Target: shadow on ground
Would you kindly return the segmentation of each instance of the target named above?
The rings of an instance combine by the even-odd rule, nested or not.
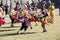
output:
[[[35,34],[37,32],[28,32],[24,33],[20,33],[20,34],[15,33],[5,34],[1,34],[0,37],[9,36],[21,35],[31,34]]]
[[[15,31],[17,29],[12,29],[8,30],[0,30],[0,32],[11,31]]]
[[[1,28],[17,28],[22,26],[17,26],[11,27],[12,26],[8,27],[0,27]]]

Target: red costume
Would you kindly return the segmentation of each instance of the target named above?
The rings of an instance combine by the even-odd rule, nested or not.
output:
[[[0,23],[1,25],[5,24],[5,20],[4,22],[3,18],[0,18]]]
[[[0,25],[5,24],[5,21],[3,19],[3,11],[1,7],[0,8]]]

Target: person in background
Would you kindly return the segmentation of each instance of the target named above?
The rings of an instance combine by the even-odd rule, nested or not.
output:
[[[4,5],[2,4],[4,3],[0,2],[0,6]]]
[[[41,8],[42,0],[40,3],[40,0],[38,0],[37,7],[39,10]]]
[[[41,8],[41,12],[42,11],[46,9],[46,5],[43,1]]]
[[[51,2],[52,1],[48,0],[46,6],[49,12],[49,8],[51,4]]]
[[[43,3],[41,9],[41,14],[43,15],[40,19],[44,21],[44,22],[42,22],[41,23],[41,27],[42,25],[43,32],[47,32],[46,28],[45,27],[46,24],[44,23],[45,21],[46,23],[46,18],[48,15],[46,7],[46,5],[47,4]]]
[[[27,9],[31,8],[30,7],[29,1],[27,1],[26,6],[27,4]]]
[[[31,7],[32,5],[32,10],[35,10],[35,4],[33,0],[32,0]]]
[[[5,8],[5,12],[7,16],[8,13],[8,5],[6,3]]]

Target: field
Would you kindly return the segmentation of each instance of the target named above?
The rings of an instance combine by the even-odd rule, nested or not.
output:
[[[58,9],[56,9],[55,12],[54,24],[46,25],[47,32],[43,33],[42,30],[41,23],[38,23],[38,27],[37,25],[36,27],[34,22],[32,22],[32,26],[33,28],[32,29],[28,28],[28,31],[27,29],[26,34],[22,33],[25,31],[21,31],[21,34],[18,35],[17,32],[19,29],[21,25],[20,23],[15,23],[14,25],[15,27],[14,28],[10,28],[10,23],[9,22],[10,20],[7,16],[5,20],[6,22],[7,20],[7,24],[3,25],[2,26],[0,29],[0,40],[60,40],[60,16],[58,14]]]

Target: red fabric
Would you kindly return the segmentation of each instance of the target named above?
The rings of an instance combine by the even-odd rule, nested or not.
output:
[[[13,9],[17,12],[16,13],[13,17],[14,19],[18,19],[18,10],[20,10],[16,7]]]
[[[17,19],[18,19],[18,14],[16,13],[15,15],[11,16],[10,17],[10,18]]]
[[[47,24],[49,23],[42,20],[39,20],[37,21],[45,24]]]
[[[15,16],[14,14],[14,19],[18,19],[18,15],[17,12]]]
[[[17,22],[21,23],[25,21],[24,20],[23,18],[21,19],[17,19]]]
[[[31,22],[35,22],[35,21],[47,24],[49,23],[42,20],[36,20],[33,18],[29,21]]]
[[[13,9],[16,11],[18,11],[18,8],[16,7]]]
[[[5,24],[5,22],[1,17],[0,19],[0,23],[1,25]]]
[[[54,22],[53,22],[49,22],[47,23],[54,24]]]

